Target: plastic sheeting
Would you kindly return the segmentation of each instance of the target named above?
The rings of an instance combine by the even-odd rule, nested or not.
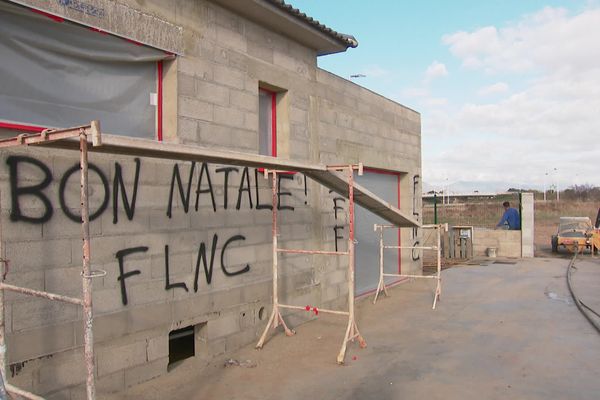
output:
[[[123,39],[99,32],[68,22],[59,22],[25,8],[0,1],[0,120],[49,127],[67,127],[85,124],[92,120],[101,120],[104,132],[137,137],[156,138],[156,106],[151,103],[152,94],[157,92],[157,61],[169,57],[165,52],[133,43]]]

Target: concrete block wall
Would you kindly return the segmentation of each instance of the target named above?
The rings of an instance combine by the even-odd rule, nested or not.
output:
[[[521,257],[521,231],[507,230],[492,230],[484,228],[479,228],[475,227],[473,235],[473,252],[474,256],[487,256],[487,249],[495,246],[497,257]]]
[[[121,198],[124,187],[128,203],[132,202],[137,164],[133,157],[91,155],[90,160],[98,169],[90,172],[92,212],[100,210],[91,224],[93,268],[105,270],[108,275],[94,280],[94,334],[96,345],[97,380],[101,391],[116,391],[167,372],[169,331],[195,324],[196,328],[196,357],[206,362],[256,340],[271,312],[271,212],[256,205],[270,203],[270,183],[253,169],[248,169],[249,191],[244,190],[245,169],[222,170],[228,166],[194,164],[188,163],[140,158],[135,214],[129,219]],[[143,33],[129,32],[129,37],[183,54],[166,65],[164,109],[165,141],[253,153],[258,151],[258,89],[262,86],[277,90],[278,157],[317,163],[362,163],[373,168],[401,172],[401,209],[420,218],[420,159],[420,114],[316,67],[316,52],[207,1],[123,1],[117,7],[93,0],[109,14],[113,33],[126,32],[130,14],[148,16]],[[80,297],[81,238],[79,224],[71,219],[78,214],[78,173],[66,174],[77,161],[77,153],[42,149],[1,151],[0,155],[0,197],[3,246],[2,255],[11,261],[7,282]],[[76,307],[8,294],[6,310],[11,374],[9,381],[55,399],[78,398],[83,394],[82,315]],[[280,247],[333,250],[335,246],[332,226],[348,223],[344,214],[335,219],[331,192],[297,173],[281,178],[281,204],[295,208],[280,210]],[[347,259],[318,256],[288,255],[280,257],[280,301],[342,309],[347,307]],[[39,190],[40,194],[15,196],[15,188],[37,185],[49,176],[51,182]],[[31,5],[62,15],[72,13],[50,1],[30,1]],[[216,243],[210,284],[198,254],[203,247],[210,267],[212,243]],[[420,264],[403,251],[403,272],[419,272]],[[291,312],[285,318],[294,326],[315,317],[303,312]],[[421,233],[403,229],[401,242],[412,245]],[[209,186],[205,175],[210,174],[215,203],[205,190]],[[154,22],[160,25],[161,38],[150,35]],[[100,27],[109,22],[89,19],[84,22]],[[34,223],[25,221],[22,216],[43,217]],[[345,239],[339,241],[340,250],[346,250]],[[11,162],[18,170],[18,176],[10,171]],[[180,177],[182,196],[174,172]],[[121,172],[123,187],[115,178]],[[15,217],[16,204],[22,213]]]

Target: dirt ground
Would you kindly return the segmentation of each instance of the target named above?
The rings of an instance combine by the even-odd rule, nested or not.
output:
[[[359,349],[357,344],[350,344],[343,367],[335,362],[345,327],[344,317],[339,316],[320,316],[317,320],[295,327],[297,334],[291,338],[279,333],[271,335],[263,350],[255,350],[252,345],[217,359],[206,367],[192,359],[164,376],[129,389],[125,392],[99,398],[120,399],[395,399],[478,399],[598,399],[600,391],[600,337],[574,306],[566,286],[565,274],[568,258],[537,258],[499,262],[483,261],[479,265],[459,266],[443,271],[443,297],[436,310],[431,310],[433,282],[417,281],[401,284],[391,290],[391,297],[382,299],[374,306],[370,298],[357,302],[357,318],[359,327],[368,343],[368,348]],[[574,284],[587,304],[600,310],[600,258],[583,257],[577,263]],[[228,358],[249,362],[256,367],[223,367]]]

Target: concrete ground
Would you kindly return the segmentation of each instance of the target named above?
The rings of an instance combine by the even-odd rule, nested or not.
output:
[[[512,264],[488,263],[456,267],[443,271],[443,295],[436,311],[431,310],[433,281],[418,281],[402,284],[391,290],[390,296],[373,305],[370,300],[357,302],[359,327],[368,343],[368,348],[360,349],[356,343],[349,346],[345,366],[338,366],[335,361],[346,324],[342,317],[327,315],[295,328],[298,334],[291,338],[279,333],[270,337],[263,350],[257,351],[251,346],[217,360],[201,370],[197,361],[190,360],[163,377],[142,384],[110,398],[115,399],[442,399],[600,399],[600,336],[577,310],[569,295],[565,277],[568,258],[538,258],[523,260],[509,260]],[[600,257],[593,260],[587,256],[577,262],[573,282],[583,301],[600,311]],[[257,367],[222,366],[227,358],[252,361]]]

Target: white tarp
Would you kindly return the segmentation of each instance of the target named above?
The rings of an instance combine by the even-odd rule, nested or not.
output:
[[[151,94],[157,92],[157,61],[169,57],[162,51],[135,44],[114,36],[93,31],[85,27],[65,21],[56,21],[26,8],[0,1],[0,120],[49,127],[69,127],[88,123],[92,120],[102,120],[103,131],[135,137],[155,138],[156,106],[151,104]]]

